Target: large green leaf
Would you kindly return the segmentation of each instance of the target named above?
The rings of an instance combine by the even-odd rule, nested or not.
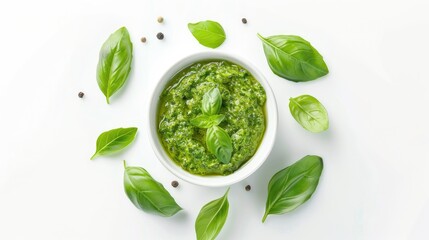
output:
[[[128,31],[124,26],[109,36],[109,38],[104,43],[99,54],[99,61],[97,67],[97,81],[100,89],[106,97],[107,104],[110,102],[109,98],[123,86],[127,79],[131,70],[131,66],[133,54],[132,53],[133,48]]]
[[[290,98],[289,106],[291,114],[298,123],[307,130],[313,132],[318,133],[327,130],[329,127],[329,121],[328,114],[325,108],[317,99],[312,96],[308,95],[302,95],[295,98]]]
[[[314,80],[327,74],[329,71],[324,61],[322,56],[309,42],[298,36],[290,35],[278,35],[265,38],[258,34],[263,43],[264,52],[271,70],[277,75],[283,78],[293,81],[298,82]]]
[[[96,151],[91,158],[92,159],[98,156],[111,154],[119,151],[123,149],[131,143],[135,138],[137,132],[137,128],[133,127],[128,128],[119,128],[110,130],[102,133],[98,138],[96,144]]]
[[[132,203],[138,208],[146,212],[167,217],[173,216],[182,209],[176,202],[169,192],[164,188],[162,184],[153,179],[149,173],[144,169],[140,167],[127,166],[124,160],[124,165],[125,169],[124,174],[124,186],[126,194]]]
[[[228,215],[229,207],[229,203],[227,197],[229,190],[229,188],[224,196],[218,199],[212,201],[203,206],[199,213],[195,223],[195,228],[197,240],[211,240],[215,239],[220,232],[226,221]]]
[[[268,197],[266,203],[266,209],[262,221],[263,223],[269,214],[283,214],[292,211],[307,201],[313,194],[318,184],[323,167],[323,162],[321,157],[308,155],[290,166],[276,173],[271,179],[268,186]]]
[[[224,30],[221,25],[217,22],[209,20],[205,20],[207,21],[202,21],[195,23],[190,23],[188,24],[188,28],[201,45],[211,48],[216,48],[220,46],[225,40],[226,38]]]

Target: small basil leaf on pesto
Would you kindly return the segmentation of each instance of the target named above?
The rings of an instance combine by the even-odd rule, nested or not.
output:
[[[230,162],[231,157],[233,149],[232,144],[231,138],[230,137],[226,131],[220,127],[216,126],[211,127],[207,129],[206,137],[206,141],[207,147],[210,153],[214,154],[216,157],[220,162],[225,164]]]
[[[211,115],[209,116],[205,115],[201,115],[194,118],[190,120],[190,123],[194,126],[201,128],[210,128],[210,127],[219,125],[224,119],[225,117],[225,115],[221,114],[217,115]]]
[[[229,187],[227,191],[222,198],[220,198],[212,201],[203,206],[198,215],[195,224],[195,228],[197,240],[211,240],[215,239],[222,229],[227,219],[229,208],[229,204],[227,196],[229,191]]]
[[[104,155],[108,155],[119,151],[123,149],[131,143],[135,138],[137,131],[137,127],[132,127],[128,128],[119,128],[110,130],[102,133],[99,136],[96,143],[96,151],[91,158],[91,160],[98,156]]]
[[[123,86],[127,79],[131,70],[131,66],[133,55],[132,53],[133,47],[128,31],[125,27],[122,27],[109,36],[109,37],[104,43],[99,54],[99,61],[97,67],[97,81],[100,89],[105,96],[108,104],[110,103],[110,97],[115,93]]]
[[[137,208],[149,213],[166,217],[169,217],[174,215],[182,209],[176,202],[169,192],[164,188],[162,184],[153,179],[152,177],[144,168],[132,166],[127,166],[124,160],[124,188],[126,194],[130,200]]]
[[[264,52],[271,70],[277,75],[283,78],[296,82],[311,81],[323,76],[329,73],[328,67],[324,61],[322,55],[307,41],[299,36],[289,35],[279,35],[267,37],[265,38],[258,34],[258,37],[262,40]]]
[[[222,105],[222,97],[220,92],[218,88],[213,88],[203,95],[202,104],[202,105],[201,109],[204,114],[209,115],[214,115],[218,113],[219,112]]]
[[[323,169],[323,162],[322,158],[318,156],[308,155],[286,168],[276,173],[271,179],[268,186],[268,194],[265,213],[263,217],[262,222],[266,220],[267,216],[271,214],[284,214],[292,211],[307,201],[312,195],[316,189]]]
[[[202,21],[195,23],[190,23],[188,24],[188,28],[192,34],[197,40],[201,45],[211,48],[216,48],[220,46],[225,40],[226,39],[225,32],[222,26],[217,22],[209,20],[205,20],[207,21]]]
[[[307,130],[312,132],[317,133],[327,130],[329,127],[329,121],[328,114],[325,108],[317,99],[312,96],[308,95],[302,95],[295,98],[290,98],[289,107],[291,113],[294,118],[301,126]]]

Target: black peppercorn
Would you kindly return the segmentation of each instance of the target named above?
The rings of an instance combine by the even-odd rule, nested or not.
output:
[[[78,95],[79,98],[83,98],[84,94],[83,92],[79,92]]]
[[[161,32],[160,32],[155,36],[160,40],[164,39],[164,34]]]
[[[251,189],[251,187],[252,186],[249,185],[245,186],[245,190],[248,191],[252,190]]]
[[[247,19],[246,18],[242,18],[242,22],[243,24],[247,24]]]
[[[178,181],[172,181],[171,183],[172,187],[176,188],[176,186],[177,188],[179,184]]]

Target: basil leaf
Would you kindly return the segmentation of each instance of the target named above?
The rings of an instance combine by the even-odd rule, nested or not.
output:
[[[144,169],[140,167],[127,166],[124,160],[124,186],[126,194],[132,203],[138,208],[146,212],[166,217],[169,217],[174,215],[182,209],[176,202],[169,192],[164,188],[162,184],[153,179],[149,173]]]
[[[207,129],[206,137],[206,141],[207,147],[209,151],[210,152],[216,156],[219,161],[225,164],[230,162],[231,157],[233,149],[231,139],[227,132],[223,129],[217,126],[213,126]]]
[[[196,23],[190,23],[188,24],[188,28],[192,34],[198,41],[201,45],[211,48],[216,48],[220,46],[225,40],[226,38],[224,30],[222,26],[217,22],[209,20],[205,21],[201,21]]]
[[[329,127],[329,121],[327,112],[323,105],[315,98],[309,95],[303,95],[295,98],[290,98],[289,107],[291,114],[300,125],[307,130],[312,132],[317,133],[327,130]]]
[[[218,113],[219,112],[222,105],[222,97],[220,92],[218,88],[213,88],[203,95],[202,103],[202,107],[201,109],[204,114],[209,115],[214,115]]]
[[[224,196],[220,198],[210,202],[203,206],[199,213],[195,223],[195,228],[197,240],[210,240],[215,239],[220,232],[228,216],[229,204],[227,197],[229,190],[229,188]]]
[[[268,196],[266,204],[266,210],[262,220],[263,223],[269,214],[283,214],[292,211],[308,200],[314,192],[318,184],[323,167],[323,160],[318,156],[314,156],[308,155],[290,166],[276,173],[271,179],[268,186]]]
[[[119,128],[110,130],[102,133],[98,138],[96,144],[96,151],[91,158],[91,160],[98,156],[111,154],[119,151],[123,149],[128,145],[135,139],[137,128],[133,127],[128,128]]]
[[[99,54],[99,61],[97,67],[97,80],[100,90],[102,91],[106,98],[107,103],[109,104],[111,96],[115,93],[123,86],[127,79],[131,70],[132,57],[132,52],[133,48],[128,31],[124,26],[109,36],[109,38],[104,43]]]
[[[225,115],[221,114],[219,115],[213,115],[209,116],[205,115],[197,116],[197,117],[190,120],[190,123],[194,126],[201,128],[210,128],[210,127],[219,125],[224,119],[225,117]]]
[[[321,55],[309,42],[298,36],[288,35],[278,35],[265,38],[258,34],[259,37],[262,41],[265,54],[269,65],[272,71],[277,75],[283,78],[296,82],[308,81],[313,80],[328,74],[329,71]]]

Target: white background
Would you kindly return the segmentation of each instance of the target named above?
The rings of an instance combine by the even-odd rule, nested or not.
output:
[[[429,64],[429,3],[425,0],[335,0],[229,1],[225,0],[197,1],[81,1],[0,1],[1,50],[0,57],[0,147],[0,239],[194,239],[194,221],[202,205],[224,194],[226,188],[208,188],[195,186],[179,180],[181,186],[175,190],[169,183],[176,178],[158,162],[149,144],[145,122],[149,95],[163,72],[177,60],[189,54],[208,49],[198,44],[187,29],[187,23],[210,19],[221,22],[228,38],[216,51],[224,51],[242,56],[257,66],[267,78],[273,89],[279,106],[279,122],[278,135],[272,154],[258,171],[244,181],[231,186],[229,217],[218,239],[429,239],[429,188],[428,125],[429,81],[427,71]],[[265,36],[280,34],[297,34],[309,40],[323,55],[330,69],[330,75],[315,81],[297,84],[277,77],[268,68],[257,32]],[[310,200],[292,213],[278,216],[269,216],[265,224],[261,223],[267,192],[267,183],[273,174],[309,153],[323,156],[325,166],[318,189]],[[96,83],[95,73],[99,49],[108,35],[121,26],[129,28],[134,47],[133,71],[124,88],[107,104]],[[149,215],[136,209],[123,192],[123,158],[130,164],[144,167],[167,188],[185,210],[170,219]],[[288,98],[308,93],[318,98],[328,110],[331,126],[327,132],[319,134],[308,133],[292,119],[288,107]],[[98,135],[105,130],[130,126],[140,127],[136,141],[123,153],[90,161]],[[163,41],[156,40],[155,34],[161,31],[166,35]],[[157,23],[156,18],[161,15],[166,19],[164,24]],[[79,91],[86,92],[83,100],[76,97]],[[249,193],[243,189],[248,183],[253,187]],[[139,40],[143,35],[149,40],[144,45]],[[241,24],[242,16],[248,19],[248,25]]]

